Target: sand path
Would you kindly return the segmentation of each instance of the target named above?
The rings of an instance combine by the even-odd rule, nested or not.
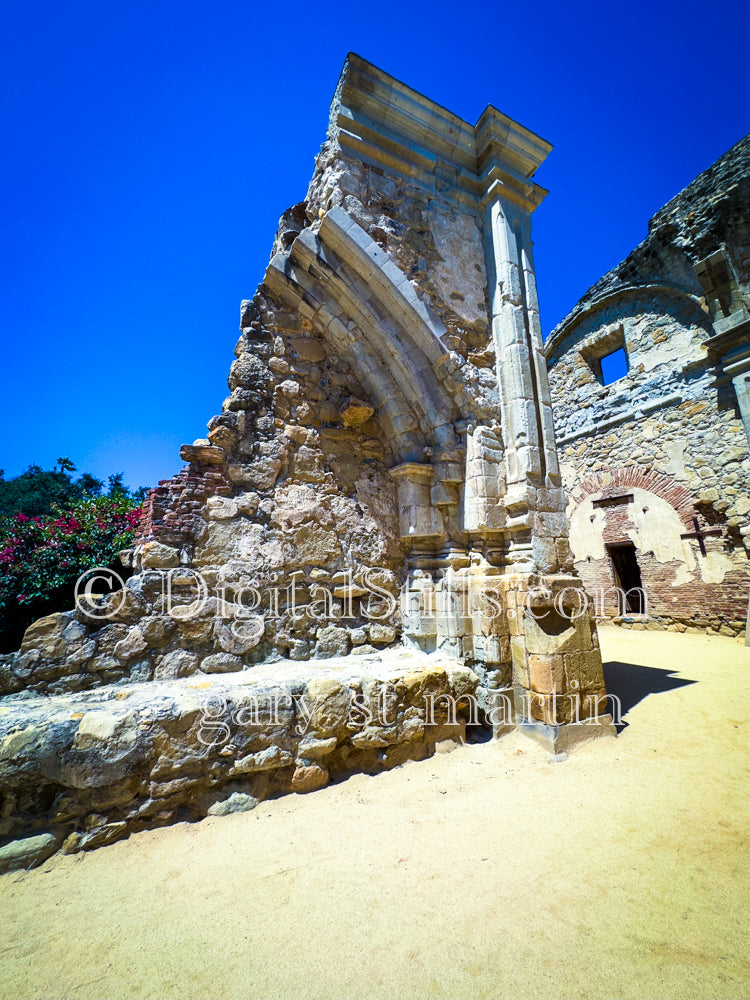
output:
[[[603,658],[641,666],[613,669],[627,705],[635,701],[619,738],[592,741],[558,763],[521,735],[460,749],[374,777],[358,776],[318,792],[264,803],[252,812],[144,833],[94,853],[53,859],[37,870],[0,877],[0,995],[4,998],[440,998],[749,997],[750,987],[747,835],[750,651],[730,639],[604,629]]]

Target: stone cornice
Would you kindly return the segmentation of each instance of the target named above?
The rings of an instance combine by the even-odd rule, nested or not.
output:
[[[358,158],[380,165],[430,190],[438,188],[445,196],[478,212],[494,197],[505,197],[531,213],[546,195],[547,191],[529,180],[551,149],[551,144],[489,105],[474,126],[353,53],[347,57],[335,96],[329,138],[355,153]]]
[[[490,104],[481,115],[474,129],[478,164],[480,171],[484,172],[496,164],[503,163],[507,169],[527,179],[531,177],[553,148],[551,144],[504,114]]]

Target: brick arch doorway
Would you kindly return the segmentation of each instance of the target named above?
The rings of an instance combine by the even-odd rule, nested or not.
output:
[[[633,615],[668,616],[675,611],[682,613],[699,568],[694,555],[683,538],[695,509],[693,496],[684,486],[665,474],[628,468],[607,470],[574,487],[570,493],[570,537],[576,568],[595,602],[598,617],[617,617]]]

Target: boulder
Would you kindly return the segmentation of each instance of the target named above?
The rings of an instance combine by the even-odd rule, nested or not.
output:
[[[249,794],[238,792],[234,792],[225,799],[215,802],[208,808],[207,813],[210,816],[222,816],[251,810],[257,806],[258,800]]]

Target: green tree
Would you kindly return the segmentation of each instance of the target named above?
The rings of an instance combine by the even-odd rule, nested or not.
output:
[[[102,490],[103,482],[87,472],[82,473],[75,481],[72,475],[76,470],[75,464],[68,457],[59,457],[53,470],[45,470],[37,465],[31,465],[20,475],[7,480],[0,470],[0,518],[21,513],[31,517],[47,514],[55,504],[63,509],[87,496],[98,496]],[[130,496],[129,492],[122,482],[122,474],[110,478],[110,491],[112,487],[112,479],[116,480],[114,494]]]

